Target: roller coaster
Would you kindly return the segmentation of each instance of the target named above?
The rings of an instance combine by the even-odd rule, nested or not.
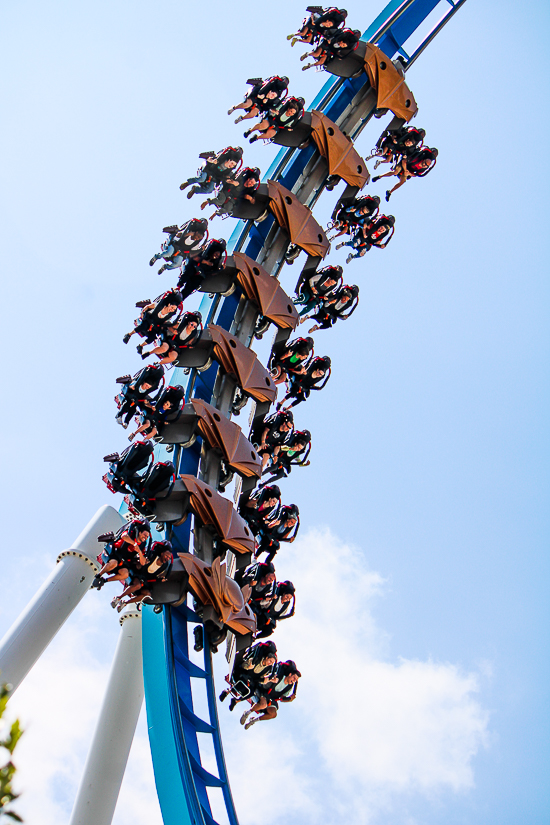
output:
[[[234,477],[235,502],[261,480],[260,459],[254,447],[231,418],[249,404],[251,432],[260,425],[278,395],[272,377],[255,356],[251,346],[274,325],[273,353],[279,351],[300,322],[296,308],[277,280],[285,264],[294,263],[302,249],[307,256],[300,278],[314,274],[331,247],[311,211],[324,191],[346,182],[336,206],[351,202],[370,179],[365,164],[352,145],[370,120],[390,114],[389,131],[398,130],[416,114],[416,102],[405,80],[407,71],[466,0],[392,0],[363,34],[352,54],[327,60],[323,68],[331,76],[294,129],[278,132],[273,141],[282,147],[257,190],[260,207],[235,209],[237,224],[227,244],[228,256],[222,271],[204,279],[200,311],[205,327],[196,345],[180,352],[169,383],[185,388],[185,405],[181,416],[164,430],[155,449],[154,460],[172,464],[176,470],[168,495],[153,502],[144,514],[130,494],[121,509],[122,516],[146,515],[156,522],[178,555],[167,582],[154,586],[152,597],[142,610],[144,683],[148,726],[157,792],[165,825],[214,825],[210,794],[221,793],[229,825],[239,825],[226,768],[218,718],[212,656],[225,640],[230,669],[237,654],[251,645],[256,622],[233,578],[251,561],[255,540],[230,501],[221,494]],[[204,685],[206,712],[199,716],[195,705],[192,679]],[[216,770],[205,768],[205,740],[215,756]],[[409,54],[405,47],[413,34],[419,44]],[[204,655],[200,666],[190,652],[193,647]],[[430,30],[427,26],[437,10],[438,20]],[[208,589],[204,577],[217,580]]]
[[[204,665],[201,669],[190,660],[190,627],[201,619],[184,603],[177,607],[164,607],[162,615],[146,607],[143,614],[145,691],[149,732],[158,794],[165,825],[187,822],[214,825],[207,789],[221,788],[229,822],[238,825],[238,819],[229,784],[219,727],[212,671],[212,653],[207,637],[204,644]],[[393,0],[363,34],[361,40],[375,45],[391,60],[398,59],[404,74],[465,1],[451,3],[435,26],[426,33],[413,53],[407,54],[403,46],[439,4],[433,0]],[[365,71],[346,76],[353,67],[334,65],[333,74],[308,109],[323,113],[354,141],[373,116],[379,115],[376,92]],[[279,183],[307,208],[312,209],[329,181],[330,173],[326,159],[311,141],[308,146],[282,148],[264,178]],[[284,264],[289,245],[288,232],[278,224],[273,215],[260,222],[241,221],[234,231],[228,245],[228,252],[245,254],[259,263],[270,276],[278,276]],[[241,289],[228,296],[205,297],[199,309],[206,320],[229,331],[246,346],[251,346],[261,310]],[[175,374],[173,383],[186,383],[186,397],[193,395],[212,404],[225,415],[230,414],[234,388],[216,363],[202,373],[192,368],[188,375]],[[212,482],[216,474],[211,449],[177,449],[173,461],[182,473],[193,474]],[[200,719],[194,714],[191,682],[194,676],[205,682],[209,718]],[[217,776],[202,766],[198,732],[211,735],[217,764]],[[172,529],[172,542],[183,549],[188,549],[189,526]],[[278,327],[276,341],[284,340],[290,329]],[[306,267],[319,264],[314,255],[309,255]]]

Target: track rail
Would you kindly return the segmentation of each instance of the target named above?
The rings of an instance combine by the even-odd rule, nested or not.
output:
[[[215,825],[208,795],[209,787],[221,790],[228,823],[238,825],[238,819],[231,793],[225,763],[216,707],[216,694],[212,669],[212,654],[205,638],[203,666],[199,667],[191,660],[189,652],[189,628],[201,620],[186,604],[179,607],[165,607],[162,614],[155,614],[151,608],[143,607],[144,677],[148,724],[157,791],[165,825]],[[409,67],[466,0],[392,0],[366,31],[361,39],[377,44],[391,59],[401,56]],[[351,80],[330,77],[309,108],[323,112],[354,140],[375,113],[375,98],[365,73]],[[312,208],[322,192],[328,176],[327,164],[313,146],[300,149],[281,149],[264,178],[281,182],[305,205]],[[228,243],[228,254],[240,250],[259,262],[271,275],[278,276],[284,262],[288,239],[270,216],[260,223],[239,221]],[[204,297],[200,307],[205,323],[216,322],[250,347],[258,315],[256,308],[237,289],[231,296]],[[235,384],[214,364],[204,372],[174,370],[171,381],[186,387],[186,399],[193,397],[208,401],[229,417]],[[204,445],[195,444],[189,449],[175,448],[170,457],[179,473],[193,474],[216,486],[220,460]],[[441,16],[434,28],[418,36],[419,43],[410,54],[403,47],[437,7],[442,7]],[[190,551],[190,518],[183,525],[172,529],[170,537],[176,551]],[[215,758],[216,773],[206,770],[200,744],[199,733],[210,739]],[[206,719],[196,713],[192,679],[203,685]],[[165,447],[155,450],[159,457],[165,457]],[[201,547],[195,535],[195,552],[201,553]]]

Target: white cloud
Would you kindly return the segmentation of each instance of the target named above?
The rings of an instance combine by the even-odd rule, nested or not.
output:
[[[405,660],[388,661],[388,636],[377,627],[372,615],[372,600],[382,593],[384,582],[378,574],[366,569],[364,555],[341,542],[327,530],[312,531],[279,554],[278,567],[297,585],[298,615],[278,627],[276,637],[280,658],[294,658],[303,674],[295,704],[281,707],[278,722],[256,726],[227,748],[232,777],[240,775],[237,766],[243,759],[250,768],[268,754],[285,754],[282,764],[288,778],[281,783],[268,770],[262,774],[262,792],[277,799],[277,813],[263,808],[264,825],[296,812],[295,789],[299,788],[298,799],[306,793],[310,800],[300,804],[302,821],[313,823],[351,818],[355,822],[374,822],[398,797],[418,793],[429,797],[445,791],[465,791],[473,786],[472,758],[486,742],[487,716],[476,697],[479,687],[477,674],[463,674],[454,664]],[[257,815],[240,783],[232,779],[243,825],[257,821]],[[223,720],[228,729],[238,727],[235,720]],[[292,791],[281,795],[280,789],[290,787]],[[234,729],[227,745],[239,732]]]
[[[312,814],[322,815],[322,800],[315,798],[316,786],[315,776],[309,776],[307,771],[296,770],[303,760],[308,760],[308,755],[301,746],[300,736],[290,737],[287,731],[269,729],[267,724],[254,726],[255,737],[244,734],[238,722],[240,708],[234,711],[236,724],[239,729],[234,731],[230,739],[225,738],[224,743],[232,791],[240,822],[244,825],[251,823],[288,822],[293,816],[297,822],[308,820]],[[214,819],[222,823],[221,813],[213,804]]]
[[[238,722],[238,711],[227,713],[227,703],[220,708],[229,773],[241,825],[267,825],[284,820],[288,825],[331,822],[378,823],[398,806],[400,822],[414,823],[416,805],[473,787],[472,759],[487,740],[487,717],[478,700],[479,679],[485,678],[491,665],[484,663],[480,674],[463,673],[454,664],[390,658],[388,637],[373,619],[373,602],[384,595],[385,583],[379,574],[367,569],[363,553],[342,543],[327,530],[311,531],[281,552],[277,568],[297,585],[297,616],[280,624],[275,637],[281,658],[294,658],[303,674],[296,703],[282,707],[278,720],[243,731]],[[12,700],[12,712],[20,714],[27,730],[16,755],[22,796],[18,807],[28,825],[53,825],[68,820],[98,714],[119,629],[102,596],[86,598]],[[161,825],[143,717],[133,746],[113,825]],[[225,671],[222,655],[215,658],[219,685]]]

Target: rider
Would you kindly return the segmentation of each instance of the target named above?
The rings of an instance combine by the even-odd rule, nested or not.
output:
[[[277,485],[267,485],[241,501],[239,509],[240,514],[247,522],[254,535],[258,535],[258,533],[267,528],[268,523],[276,518],[281,504],[281,491]]]
[[[144,301],[135,305],[142,309],[139,319],[134,322],[134,330],[124,335],[123,341],[126,345],[134,333],[145,339],[145,343],[151,344],[167,325],[177,322],[182,303],[181,293],[176,289],[170,289],[152,302]],[[139,344],[137,350],[141,354],[143,344]]]
[[[255,193],[260,184],[261,174],[259,167],[250,168],[245,166],[233,180],[225,184],[223,184],[215,198],[208,199],[201,204],[201,209],[203,209],[208,205],[213,205],[217,207],[210,220],[217,216],[227,215],[231,215],[237,203],[245,201],[252,204],[256,203],[256,197]]]
[[[272,563],[255,562],[240,570],[235,573],[235,580],[242,589],[248,584],[251,588],[250,601],[254,600],[258,601],[271,599],[274,595],[276,578],[275,568]]]
[[[281,507],[275,520],[268,522],[266,529],[261,531],[255,552],[256,559],[263,553],[267,553],[266,562],[271,563],[280,548],[280,543],[285,542],[292,543],[296,537],[300,526],[299,508],[294,504]],[[253,605],[250,606],[254,609]]]
[[[271,642],[258,642],[246,650],[243,655],[236,658],[233,674],[235,680],[240,678],[254,684],[262,684],[265,680],[265,676],[272,671],[273,666],[277,663],[277,649],[275,643]]]
[[[379,139],[376,146],[371,155],[366,158],[367,161],[374,157],[378,158],[374,165],[374,169],[384,163],[393,163],[403,156],[407,156],[415,152],[422,146],[426,130],[412,126],[402,126],[396,130],[386,129]]]
[[[129,604],[136,603],[139,610],[144,599],[151,596],[151,588],[157,583],[167,581],[172,567],[173,559],[172,545],[170,541],[156,541],[145,553],[145,560],[130,573],[130,581],[119,597],[114,597],[111,602],[111,606],[117,609],[119,613]],[[122,601],[126,597],[130,597],[126,601]]]
[[[135,519],[119,528],[116,534],[111,533],[103,534],[98,537],[98,541],[105,541],[105,548],[97,558],[103,565],[94,578],[91,587],[101,589],[105,583],[112,581],[121,581],[128,578],[130,571],[136,569],[136,565],[145,563],[146,559],[145,553],[151,543],[151,529],[148,519]],[[106,578],[102,577],[107,574],[113,574]]]
[[[426,133],[424,129],[413,126],[403,126],[397,132],[396,147],[399,153],[406,156],[412,155],[422,147]]]
[[[175,422],[178,419],[185,396],[185,389],[180,385],[171,385],[165,388],[156,402],[153,410],[149,410],[143,413],[141,417],[141,424],[136,431],[128,436],[128,440],[131,441],[139,434],[143,435],[145,440],[149,440],[161,435],[166,424]]]
[[[244,133],[244,137],[247,137],[257,130],[260,134],[251,136],[248,142],[252,143],[261,138],[267,141],[273,138],[279,131],[291,131],[298,121],[303,117],[305,102],[304,98],[289,97],[276,108],[268,113],[266,117],[259,122],[256,126],[249,129]]]
[[[152,515],[151,509],[158,500],[163,500],[169,497],[172,491],[176,478],[175,466],[170,462],[158,462],[152,464],[148,469],[146,473],[134,486],[132,491],[133,497],[132,506],[145,516]]]
[[[201,313],[197,311],[183,313],[178,325],[169,327],[164,330],[161,335],[157,346],[147,353],[142,353],[143,359],[149,355],[154,354],[161,358],[160,363],[161,365],[173,363],[179,356],[182,350],[190,348],[196,345],[202,333],[202,317]]]
[[[262,471],[267,465],[269,460],[277,456],[281,446],[287,442],[291,436],[293,429],[293,417],[292,413],[284,412],[276,412],[268,416],[264,420],[264,428],[257,449],[262,458]]]
[[[276,628],[277,622],[292,617],[295,612],[295,587],[291,581],[277,583],[274,594],[275,598],[271,601],[269,607],[264,612],[263,610],[256,613],[257,623],[257,631],[256,638],[265,638],[270,636]]]
[[[313,273],[298,284],[294,301],[295,305],[304,305],[299,314],[303,315],[319,304],[325,298],[335,293],[342,284],[342,266],[327,266]]]
[[[142,471],[146,471],[153,458],[154,446],[150,441],[140,440],[128,447],[120,454],[115,452],[105,456],[103,460],[109,463],[108,473],[103,476],[103,480],[113,493],[120,492],[124,494],[131,493],[142,477]]]
[[[195,184],[188,193],[186,197],[190,198],[197,193],[208,194],[233,175],[242,160],[243,151],[241,147],[228,147],[218,152],[204,152],[200,156],[205,162],[196,177],[191,177],[180,185],[181,191],[191,184]]]
[[[156,398],[151,398],[152,394],[164,385],[164,369],[161,364],[145,366],[133,378],[129,375],[121,377],[117,382],[124,385],[120,395],[114,398],[119,408],[116,417],[117,422],[126,429],[130,421],[138,409],[152,408]]]
[[[346,29],[338,29],[335,34],[328,38],[322,40],[316,48],[311,52],[305,54],[299,59],[302,61],[309,57],[315,58],[313,62],[302,67],[303,71],[313,67],[320,67],[324,66],[327,60],[338,59],[343,59],[348,56],[357,48],[361,35],[359,30]]]
[[[297,684],[301,674],[292,660],[280,663],[274,667],[269,686],[262,687],[259,691],[259,698],[252,707],[241,716],[240,722],[247,730],[258,721],[265,721],[273,719],[277,716],[279,702],[291,702],[296,698]],[[250,714],[256,712],[258,715],[249,720]]]
[[[335,219],[329,228],[341,230],[330,238],[331,241],[343,234],[349,234],[352,227],[361,226],[373,219],[379,212],[380,197],[367,195],[355,199],[351,203],[341,206],[336,215]]]
[[[334,7],[324,8],[316,6],[311,6],[306,9],[310,12],[310,16],[305,18],[301,28],[295,33],[287,36],[287,40],[291,40],[291,46],[294,46],[297,41],[309,44],[314,44],[323,38],[329,38],[334,36],[345,21],[347,16],[347,10]]]
[[[218,699],[223,702],[230,693],[232,689],[239,694],[233,697],[229,706],[231,712],[238,702],[254,694],[260,686],[264,685],[271,676],[277,660],[277,649],[274,642],[259,642],[248,648],[243,654],[237,654],[232,674],[227,678],[232,688],[223,690]]]
[[[386,201],[389,201],[391,194],[413,177],[423,177],[428,174],[435,165],[438,154],[437,148],[424,147],[407,156],[404,155],[391,171],[382,175],[372,178],[373,182],[385,177],[394,176],[398,176],[398,183],[391,189],[386,191]]]
[[[377,169],[379,165],[392,162],[400,155],[400,151],[398,147],[399,134],[399,130],[385,130],[379,139],[375,148],[369,156],[364,159],[367,161],[375,157],[377,158],[373,168]]]
[[[304,374],[295,374],[290,377],[289,386],[285,397],[281,403],[281,407],[289,399],[293,399],[286,409],[293,407],[306,400],[309,396],[311,391],[318,391],[324,388],[330,377],[331,373],[331,359],[327,356],[313,358],[308,364]]]
[[[311,450],[311,435],[308,430],[294,431],[288,442],[281,446],[278,455],[272,459],[271,465],[266,468],[266,472],[272,473],[272,480],[287,477],[291,470],[292,466],[308,466],[310,463],[308,457]]]
[[[218,271],[224,266],[227,257],[226,248],[226,241],[223,239],[213,239],[208,242],[198,257],[189,258],[183,268],[178,281],[178,287],[184,300],[200,287],[205,277]]]
[[[274,76],[264,80],[257,78],[246,82],[253,87],[245,96],[243,102],[234,106],[227,111],[230,116],[235,110],[244,109],[246,113],[237,117],[234,123],[238,123],[243,120],[252,118],[270,111],[272,109],[276,109],[286,96],[289,80],[287,77]]]
[[[356,285],[344,285],[338,292],[322,300],[315,312],[303,319],[304,320],[309,317],[319,322],[309,329],[309,333],[322,329],[328,329],[334,325],[337,320],[346,320],[351,316],[357,307],[359,300],[359,287]]]
[[[169,236],[162,246],[161,251],[151,258],[149,265],[153,266],[157,260],[164,257],[165,263],[159,268],[158,275],[168,269],[174,269],[180,267],[184,259],[200,252],[202,242],[207,238],[208,221],[204,219],[193,218],[180,227],[176,226],[165,227],[164,230]]]
[[[352,260],[363,256],[374,246],[384,250],[393,235],[395,219],[394,216],[379,215],[373,220],[357,228],[350,240],[341,243],[336,246],[336,250],[346,246],[350,246],[355,250],[355,254],[350,253],[345,261],[348,263]]]
[[[298,338],[286,343],[282,352],[273,355],[270,366],[273,379],[275,384],[281,383],[293,375],[301,374],[305,374],[305,370],[309,361],[313,355],[314,341],[310,336],[305,338]]]

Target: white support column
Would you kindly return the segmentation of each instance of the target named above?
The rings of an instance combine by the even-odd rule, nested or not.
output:
[[[142,659],[142,639],[141,614],[131,606],[123,612],[120,620],[122,627],[104,699],[69,825],[110,825],[115,809],[139,715],[144,694]]]
[[[116,531],[125,521],[113,507],[103,505],[69,548],[60,554],[55,567],[46,581],[0,642],[0,669],[2,681],[9,683],[16,689],[49,644],[88,590],[98,569],[96,557],[102,546],[97,541],[98,535],[110,531]]]

